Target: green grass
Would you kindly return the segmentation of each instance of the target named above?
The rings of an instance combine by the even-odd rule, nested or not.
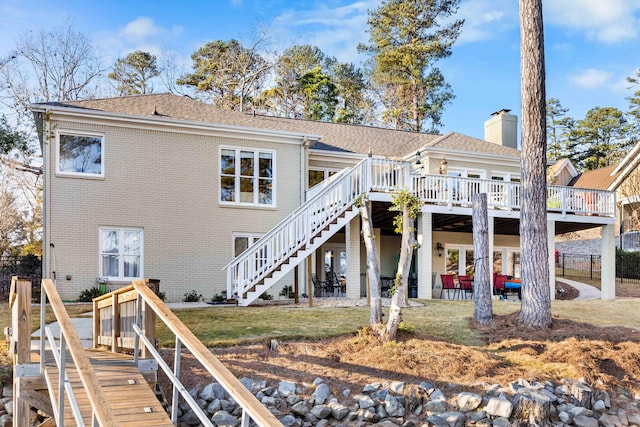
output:
[[[70,317],[77,317],[84,313],[91,312],[92,308],[92,303],[76,303],[72,304],[64,304]],[[0,303],[0,326],[4,331],[4,327],[11,326],[11,310],[10,310],[7,302]],[[31,306],[31,330],[34,331],[40,327],[40,304],[36,304]],[[48,305],[47,308],[45,318],[47,323],[53,322],[55,319],[51,309]]]
[[[320,307],[309,307],[302,305],[296,308],[275,306],[251,307],[234,307],[216,306],[194,309],[175,309],[175,313],[196,336],[207,346],[224,346],[256,342],[264,342],[273,338],[281,340],[296,339],[316,340],[354,333],[369,322],[369,307],[334,308]],[[420,300],[425,306],[403,309],[403,319],[420,335],[457,344],[475,346],[482,344],[478,334],[469,326],[473,313],[473,301]],[[552,312],[557,317],[589,323],[598,326],[621,326],[636,328],[640,325],[640,298],[621,298],[614,301],[552,301]],[[519,310],[520,302],[493,301],[493,314],[506,314]],[[175,340],[173,334],[159,321],[157,335],[162,346],[174,346]],[[67,308],[72,318],[91,310],[91,304],[67,304]],[[11,326],[11,316],[7,303],[0,305],[0,326]],[[39,328],[39,306],[32,306],[32,330]],[[47,322],[53,321],[53,315],[47,310]]]
[[[304,306],[299,308],[267,307],[215,307],[198,309],[175,309],[175,313],[206,346],[223,346],[265,341],[273,338],[282,340],[291,339],[307,339],[314,340],[354,333],[369,320],[369,307],[334,308],[318,307],[309,308]],[[422,300],[425,306],[403,309],[403,320],[412,326],[417,333],[433,338],[457,344],[474,346],[482,344],[476,331],[469,326],[473,313],[473,302],[467,301]],[[601,326],[623,326],[635,328],[640,324],[640,299],[620,299],[613,301],[552,301],[552,312],[555,316]],[[520,302],[493,301],[493,314],[508,314],[520,309]],[[163,325],[158,325],[157,335],[162,346],[173,346],[175,338]]]

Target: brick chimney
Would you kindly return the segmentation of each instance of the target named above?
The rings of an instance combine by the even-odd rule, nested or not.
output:
[[[512,110],[506,109],[502,109],[491,114],[493,116],[484,123],[484,139],[490,142],[501,145],[513,148],[518,150],[517,131],[517,116],[508,113]]]

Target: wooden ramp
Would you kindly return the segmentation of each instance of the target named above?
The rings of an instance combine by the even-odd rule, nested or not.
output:
[[[54,426],[57,418],[60,425],[115,427],[173,426],[172,420],[177,423],[178,405],[181,400],[188,405],[203,425],[214,427],[208,413],[202,409],[180,380],[180,359],[183,349],[193,355],[210,375],[226,390],[242,409],[241,426],[274,427],[282,424],[197,338],[161,300],[151,288],[152,281],[148,279],[138,281],[93,300],[93,346],[109,345],[111,351],[84,348],[80,339],[52,280],[44,278],[42,285],[40,312],[41,338],[37,356],[31,354],[31,284],[28,279],[13,277],[10,304],[12,312],[12,327],[7,332],[14,365],[14,410],[13,419],[15,427],[31,427],[31,407],[49,416],[40,426]],[[173,366],[168,365],[156,348],[155,329],[156,320],[160,320],[176,337]],[[157,379],[157,368],[161,369],[173,384],[170,417],[157,399],[154,389]],[[50,308],[59,325],[60,337],[56,338],[51,329],[45,325],[47,308]],[[63,357],[59,357],[59,349],[63,349]],[[60,376],[65,381],[60,388]],[[64,396],[60,397],[60,390],[64,388]]]
[[[103,390],[114,415],[114,424],[121,426],[141,427],[146,426],[174,426],[148,382],[138,368],[134,365],[133,357],[123,354],[90,349],[85,349],[87,356]],[[90,426],[92,422],[92,408],[75,366],[70,362],[66,362],[65,368],[85,425]],[[58,395],[59,373],[55,363],[51,359],[51,363],[45,363],[45,376],[52,401],[58,402]],[[65,395],[65,426],[76,426],[69,400]],[[65,360],[71,360],[69,355]]]

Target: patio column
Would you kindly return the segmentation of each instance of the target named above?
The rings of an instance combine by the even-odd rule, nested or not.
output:
[[[615,233],[615,224],[602,225],[601,232],[602,237],[601,241],[601,299],[606,300],[615,300],[615,266],[616,258]]]
[[[489,259],[490,267],[489,265],[490,276],[489,280],[491,288],[492,296],[493,294],[493,290],[494,282],[493,284],[494,262],[494,250],[495,228],[495,218],[489,215],[488,220],[488,235],[489,255]]]
[[[550,295],[550,299],[552,300],[556,299],[556,287],[555,264],[555,220],[547,220],[548,246],[548,259],[549,277]]]
[[[433,298],[432,292],[433,252],[432,221],[433,223],[432,214],[423,212],[417,217],[417,228],[418,232],[417,239],[419,244],[421,245],[417,252],[417,260],[418,298],[429,299]]]
[[[345,228],[346,263],[346,298],[360,298],[360,240],[360,216],[358,215],[353,218]]]
[[[502,270],[501,274],[506,275],[508,275],[508,250],[507,248],[503,248],[502,251]]]

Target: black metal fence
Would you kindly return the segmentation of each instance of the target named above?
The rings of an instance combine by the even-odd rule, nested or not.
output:
[[[601,255],[596,255],[558,254],[556,258],[556,277],[568,277],[598,280],[601,278]],[[628,282],[640,284],[640,253],[626,252],[618,250],[616,254],[616,280],[619,282]]]
[[[14,276],[24,277],[29,279],[32,284],[32,297],[35,302],[39,300],[42,272],[42,265],[40,257],[32,255],[26,256],[6,256],[0,257],[0,301],[7,301],[10,289],[11,279]]]

